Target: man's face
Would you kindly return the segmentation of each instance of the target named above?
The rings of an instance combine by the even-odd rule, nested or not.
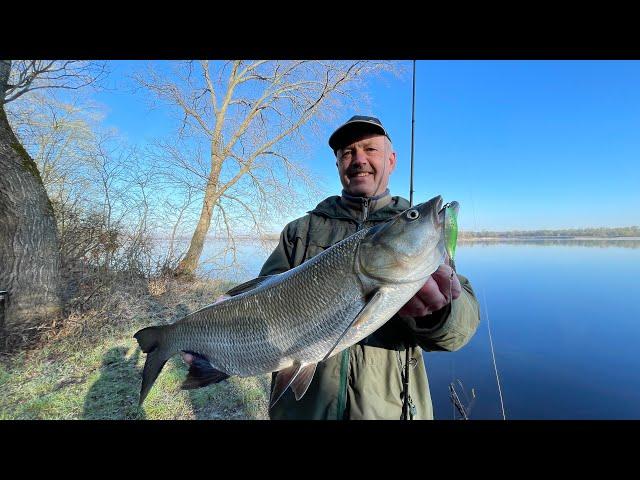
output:
[[[337,166],[341,181],[345,191],[352,196],[367,197],[378,195],[386,190],[388,185],[389,177],[396,165],[396,154],[391,150],[391,146],[384,135],[374,134],[367,134],[359,137],[355,140],[337,151]]]

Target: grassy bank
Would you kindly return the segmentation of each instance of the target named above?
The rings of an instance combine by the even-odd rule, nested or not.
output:
[[[161,279],[149,282],[141,280],[131,283],[112,283],[93,301],[93,308],[69,313],[63,327],[26,349],[1,356],[0,364],[0,419],[266,419],[270,376],[246,378],[232,377],[226,381],[197,390],[186,391],[179,389],[188,369],[178,356],[171,359],[164,368],[142,407],[137,405],[145,356],[132,336],[138,329],[146,326],[172,322],[212,301],[229,286],[212,281],[178,282],[174,280]]]

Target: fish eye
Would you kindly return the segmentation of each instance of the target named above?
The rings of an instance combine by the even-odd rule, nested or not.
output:
[[[414,209],[412,209],[408,211],[406,215],[409,220],[413,220],[417,219],[420,215],[418,211]]]

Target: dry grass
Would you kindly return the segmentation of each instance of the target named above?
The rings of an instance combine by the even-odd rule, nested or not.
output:
[[[208,280],[180,281],[170,278],[147,280],[116,277],[93,287],[91,296],[84,295],[71,306],[64,321],[41,328],[39,335],[32,335],[27,342],[0,356],[0,419],[266,419],[269,378],[233,378],[192,392],[179,389],[188,369],[177,356],[167,363],[141,409],[137,404],[144,358],[132,336],[140,328],[151,325],[172,323],[186,314],[212,302],[219,294],[229,288],[228,284]]]

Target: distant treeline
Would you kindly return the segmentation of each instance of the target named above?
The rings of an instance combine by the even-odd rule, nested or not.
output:
[[[556,238],[550,237],[540,238],[506,238],[494,237],[492,238],[473,238],[459,239],[459,244],[468,247],[503,245],[534,246],[540,247],[553,246],[558,246],[600,248],[617,248],[640,249],[640,240],[630,237],[602,238],[591,237],[575,238],[566,238],[560,237]]]
[[[601,228],[564,229],[554,230],[524,230],[502,231],[460,231],[458,235],[458,240],[502,239],[556,239],[593,238],[601,239],[612,238],[624,238],[635,237],[640,238],[640,226],[631,226],[629,227]],[[280,233],[271,232],[262,234],[261,239],[265,241],[278,241]],[[239,241],[248,241],[255,242],[255,235],[243,234],[234,235],[234,240]],[[224,237],[212,235],[208,235],[207,240],[222,240]],[[176,237],[176,240],[188,241],[188,237]],[[161,240],[169,238],[160,236],[155,238]]]
[[[502,231],[481,231],[477,232],[469,231],[463,231],[459,232],[459,239],[500,238],[507,239],[530,238],[565,239],[585,237],[596,238],[635,237],[640,237],[640,226],[631,226],[629,227],[599,228],[565,229],[553,230],[524,230]]]

